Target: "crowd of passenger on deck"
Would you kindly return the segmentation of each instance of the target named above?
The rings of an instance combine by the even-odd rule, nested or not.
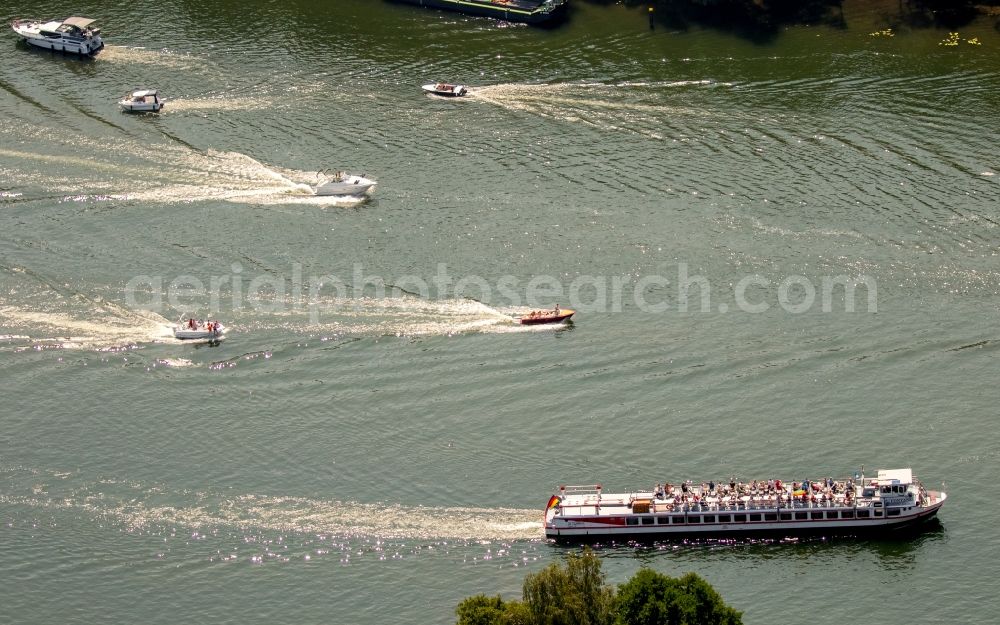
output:
[[[655,501],[662,502],[668,506],[680,504],[697,505],[705,507],[767,506],[830,505],[842,505],[853,506],[856,493],[856,485],[854,479],[838,480],[827,478],[819,480],[805,480],[788,484],[775,479],[745,482],[732,479],[727,483],[717,483],[713,481],[696,485],[689,480],[680,484],[658,483],[652,492]]]

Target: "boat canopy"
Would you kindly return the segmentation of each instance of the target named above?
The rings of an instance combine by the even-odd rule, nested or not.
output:
[[[76,27],[82,29],[84,29],[91,24],[97,20],[89,18],[75,16],[74,17],[70,17],[63,21],[63,24]]]
[[[908,485],[913,483],[912,471],[909,467],[905,469],[889,470],[879,470],[877,480],[879,485]]]
[[[158,92],[157,90],[149,89],[143,89],[141,90],[136,90],[131,93],[132,97],[136,97],[157,96]]]

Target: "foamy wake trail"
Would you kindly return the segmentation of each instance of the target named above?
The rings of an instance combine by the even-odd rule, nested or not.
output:
[[[248,323],[248,329],[255,330],[267,329],[347,336],[445,336],[475,333],[543,332],[564,327],[560,325],[521,326],[514,317],[526,313],[528,309],[498,309],[474,300],[452,299],[437,300],[407,295],[386,297],[334,298],[317,298],[306,304],[295,305],[290,299],[283,300],[280,307],[285,310]]]
[[[204,502],[189,506],[161,506],[135,502],[109,502],[99,498],[88,498],[80,506],[94,514],[111,518],[130,529],[146,529],[151,526],[178,525],[194,529],[225,527],[284,533],[327,534],[350,538],[409,539],[428,540],[458,539],[473,540],[528,540],[541,538],[540,510],[473,508],[451,508],[374,504],[254,495],[245,495],[217,502]]]
[[[112,349],[142,343],[173,340],[169,321],[156,313],[141,311],[129,311],[119,306],[106,303],[86,312],[54,312],[15,306],[0,306],[0,327],[14,329],[19,339],[13,342],[33,348],[57,347],[67,349]]]
[[[160,50],[153,50],[142,47],[138,47],[106,44],[104,48],[95,56],[95,60],[99,62],[134,65],[139,64],[186,70],[197,70],[206,68],[206,59],[196,55],[171,51],[166,49]]]
[[[682,81],[673,83],[626,83],[614,84],[592,83],[542,84],[535,85],[519,84],[503,84],[472,88],[467,100],[484,102],[510,110],[568,122],[584,124],[603,131],[631,133],[657,140],[667,139],[662,130],[682,119],[701,120],[712,114],[707,109],[671,104],[668,96],[653,89],[657,87],[671,87],[715,84],[710,81]]]
[[[268,108],[273,108],[276,103],[274,99],[259,97],[248,97],[244,95],[234,94],[194,98],[184,97],[167,99],[162,112],[166,114],[193,111],[218,110],[234,111],[243,110],[254,110]]]
[[[526,509],[471,507],[441,507],[343,501],[255,494],[232,495],[212,492],[169,491],[160,485],[149,487],[135,482],[105,478],[97,482],[81,483],[70,474],[17,467],[7,467],[0,470],[6,484],[0,491],[0,504],[30,508],[80,510],[97,519],[115,524],[129,531],[155,531],[159,529],[180,527],[192,530],[233,530],[242,533],[298,533],[306,535],[324,534],[347,538],[492,541],[529,540],[542,538],[541,509]]]
[[[339,198],[314,196],[312,187],[323,179],[319,171],[303,171],[268,165],[246,154],[211,150],[202,152],[172,141],[154,145],[127,139],[109,139],[106,143],[108,157],[66,156],[81,153],[78,138],[41,132],[34,128],[0,123],[0,143],[15,145],[26,136],[38,138],[43,144],[33,152],[0,148],[0,169],[11,184],[39,188],[44,192],[73,193],[72,199],[81,201],[100,200],[145,201],[167,203],[183,203],[212,200],[269,205],[298,204],[321,206],[358,204],[365,198]],[[44,164],[44,167],[25,167],[25,163]],[[124,167],[118,159],[128,159],[128,165]],[[14,159],[6,168],[4,158]]]
[[[285,107],[302,106],[304,101],[309,101],[312,96],[323,93],[322,85],[315,83],[292,85],[282,83],[278,85],[260,85],[248,90],[204,94],[199,96],[181,95],[166,98],[166,103],[163,109],[164,114],[204,111],[225,111],[272,110]],[[323,96],[329,101],[329,96]]]

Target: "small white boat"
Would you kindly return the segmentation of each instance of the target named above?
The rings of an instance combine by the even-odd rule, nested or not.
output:
[[[225,327],[221,323],[212,321],[204,321],[202,322],[192,318],[179,324],[173,328],[174,337],[180,340],[208,340],[215,341],[222,340],[226,331]]]
[[[328,180],[322,182],[314,187],[315,196],[324,196],[361,197],[371,192],[377,184],[375,180],[368,178],[364,175],[358,175],[345,172],[338,172]]]
[[[459,97],[467,95],[468,91],[467,87],[463,85],[444,83],[423,84],[422,89],[427,92],[437,95],[447,97]]]
[[[157,90],[145,89],[139,89],[131,92],[125,95],[119,104],[124,112],[157,112],[161,110],[165,103],[165,101],[159,97]]]
[[[83,55],[92,55],[99,51],[104,45],[103,41],[100,36],[100,29],[91,27],[94,19],[82,17],[70,17],[64,20],[52,20],[46,21],[27,19],[14,20],[11,25],[14,31],[19,35],[29,44],[46,49]]]

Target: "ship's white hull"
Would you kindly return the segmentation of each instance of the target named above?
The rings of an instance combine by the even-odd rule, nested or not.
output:
[[[93,55],[103,47],[103,43],[99,39],[95,42],[85,42],[78,44],[72,42],[57,40],[53,41],[43,38],[37,38],[25,37],[24,40],[29,44],[44,49],[87,56]]]

